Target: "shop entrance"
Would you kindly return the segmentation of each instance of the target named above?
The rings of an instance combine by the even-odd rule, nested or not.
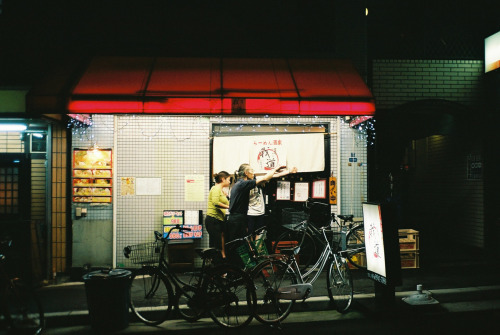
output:
[[[14,260],[8,263],[17,267],[12,270],[18,273],[26,271],[30,268],[30,232],[29,228],[30,210],[29,202],[30,192],[30,161],[24,158],[24,154],[2,154],[0,161],[0,238],[9,238],[13,241],[9,256]]]

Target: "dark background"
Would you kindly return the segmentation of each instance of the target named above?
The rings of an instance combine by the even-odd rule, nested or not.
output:
[[[500,2],[492,0],[463,1],[437,0],[404,1],[392,0],[264,0],[243,1],[235,0],[140,0],[132,1],[86,0],[2,0],[0,19],[0,86],[28,85],[64,62],[77,58],[99,55],[264,57],[275,56],[298,57],[334,57],[361,58],[361,63],[371,58],[450,59],[482,59],[484,38],[500,30]],[[365,8],[369,9],[369,15],[365,17]]]

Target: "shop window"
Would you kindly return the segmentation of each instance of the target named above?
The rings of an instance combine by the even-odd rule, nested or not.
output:
[[[0,167],[0,215],[17,214],[19,213],[19,169],[16,167]]]
[[[47,144],[47,138],[46,134],[40,133],[32,133],[30,137],[31,141],[31,153],[44,153],[46,152]]]

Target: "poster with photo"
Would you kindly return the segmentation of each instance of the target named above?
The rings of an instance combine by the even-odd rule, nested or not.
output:
[[[277,200],[291,200],[291,182],[289,181],[277,181],[276,201]]]

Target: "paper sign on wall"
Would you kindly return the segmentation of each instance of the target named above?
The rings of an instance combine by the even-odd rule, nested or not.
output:
[[[161,178],[136,178],[136,195],[161,195]]]
[[[133,177],[121,177],[121,190],[120,194],[123,196],[131,195],[135,195],[135,178]]]
[[[190,202],[199,202],[204,201],[205,188],[204,177],[203,175],[186,175],[184,184],[185,188],[185,201]]]
[[[308,200],[309,194],[309,183],[307,182],[296,182],[294,186],[294,201],[300,202],[304,202]]]

